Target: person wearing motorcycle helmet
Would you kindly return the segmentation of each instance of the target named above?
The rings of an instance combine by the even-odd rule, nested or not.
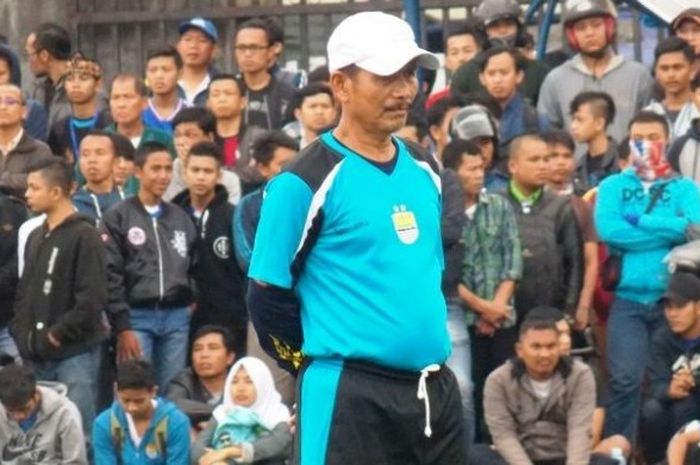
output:
[[[562,19],[565,35],[576,55],[552,71],[543,82],[538,103],[538,111],[543,114],[555,125],[569,129],[571,121],[570,102],[583,90],[597,90],[614,96],[617,109],[617,116],[608,129],[608,134],[617,140],[621,140],[626,136],[629,123],[637,112],[649,103],[654,82],[647,68],[640,63],[626,59],[621,55],[616,54],[612,46],[614,42],[616,25],[616,15],[607,0],[566,0]]]
[[[516,0],[483,0],[473,14],[484,30],[487,40],[484,51],[494,47],[514,47],[520,50],[527,46],[526,30],[522,20],[522,11],[519,4]],[[463,95],[475,92],[483,92],[484,88],[479,79],[480,64],[484,57],[483,51],[469,62],[458,68],[453,77],[451,84],[451,91],[453,95]],[[545,63],[527,58],[524,62],[524,78],[519,87],[519,91],[523,98],[534,105],[537,103],[539,90],[544,79],[550,69]]]

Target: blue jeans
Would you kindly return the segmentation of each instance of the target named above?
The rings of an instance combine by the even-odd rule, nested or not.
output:
[[[3,327],[5,328],[0,328],[0,353],[4,353],[18,359],[19,354],[15,343],[7,327]]]
[[[83,427],[87,439],[92,431],[92,423],[96,413],[96,375],[99,364],[99,347],[95,347],[88,351],[62,360],[39,362],[33,365],[36,372],[37,380],[59,382],[67,387],[67,396],[77,407],[81,415]]]
[[[644,304],[623,299],[617,297],[612,304],[608,325],[607,341],[609,384],[609,396],[607,404],[604,431],[604,437],[620,434],[624,436],[634,444],[641,401],[641,385],[650,360],[651,338],[655,331],[665,323],[660,304]]]
[[[446,363],[456,376],[462,401],[462,408],[468,449],[470,449],[474,441],[475,415],[473,396],[472,363],[470,340],[469,334],[464,316],[464,311],[458,304],[447,304],[447,327],[452,347],[451,354]]]
[[[132,309],[130,313],[130,322],[131,328],[136,334],[139,339],[145,359],[149,360],[153,364],[161,395],[165,392],[170,381],[185,367],[188,354],[188,345],[191,311],[186,307],[171,309]]]

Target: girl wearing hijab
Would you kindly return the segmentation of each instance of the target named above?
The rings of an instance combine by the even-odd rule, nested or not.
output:
[[[290,414],[274,384],[273,378],[269,369],[261,360],[253,357],[246,357],[237,361],[230,370],[226,380],[223,403],[214,410],[212,419],[196,440],[192,450],[193,463],[199,465],[226,465],[240,463],[249,463],[271,465],[282,464],[288,455],[292,439],[289,423]]]

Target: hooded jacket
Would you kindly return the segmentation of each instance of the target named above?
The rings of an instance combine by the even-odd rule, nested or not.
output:
[[[14,313],[13,309],[17,283],[18,283],[18,233],[20,226],[27,220],[27,210],[24,204],[16,198],[0,192],[0,328],[6,327],[12,318]]]
[[[180,158],[176,158],[173,163],[172,177],[169,186],[163,195],[163,199],[170,202],[174,202],[175,197],[176,197],[188,188],[184,176],[184,167]],[[224,169],[221,176],[220,182],[226,189],[228,196],[228,201],[235,206],[239,201],[241,197],[241,184],[238,175],[232,171]]]
[[[159,397],[151,421],[142,438],[140,445],[136,446],[130,436],[128,421],[124,411],[119,402],[115,401],[111,407],[97,416],[93,425],[92,440],[95,465],[190,465],[190,424],[187,416],[183,413],[172,403]]]
[[[85,446],[85,439],[83,434],[80,415],[76,406],[66,396],[66,388],[57,384],[55,388],[39,385],[37,389],[41,396],[41,402],[34,425],[28,431],[23,431],[18,423],[8,418],[4,407],[0,403],[0,462],[4,465],[23,465],[30,464],[53,465],[87,465]]]
[[[687,132],[673,143],[667,155],[668,160],[674,170],[684,176],[693,180],[700,185],[700,117],[694,119]]]
[[[75,213],[49,232],[45,223],[30,234],[25,251],[25,268],[19,283],[15,305],[15,316],[10,326],[13,337],[23,358],[34,361],[63,359],[90,349],[104,339],[106,333],[102,318],[107,301],[107,287],[104,251],[99,236],[90,219]],[[48,340],[49,330],[62,345],[58,348],[53,347]]]
[[[107,270],[109,293],[108,312],[112,326],[116,334],[130,328],[129,319],[130,308],[171,308],[189,305],[192,301],[190,277],[196,233],[195,228],[187,214],[178,206],[161,201],[161,214],[156,218],[150,216],[137,196],[123,201],[105,213],[100,229],[107,253]]]
[[[674,141],[680,137],[685,135],[691,127],[692,121],[700,117],[700,112],[695,104],[692,100],[686,103],[680,110],[675,120],[672,120],[668,111],[661,102],[654,100],[651,104],[646,107],[645,110],[649,110],[659,114],[665,117],[671,132],[669,140]]]
[[[93,219],[95,226],[99,227],[105,212],[126,198],[124,193],[120,188],[115,186],[111,193],[101,194],[96,194],[90,191],[87,186],[83,186],[74,193],[73,198],[73,204],[78,212]]]
[[[195,245],[197,261],[191,272],[195,281],[197,309],[195,314],[201,314],[203,321],[241,328],[247,327],[247,313],[245,305],[244,284],[244,276],[236,261],[232,244],[234,207],[228,201],[228,191],[222,186],[217,184],[214,198],[198,219],[193,213],[189,189],[174,198],[173,203],[180,206],[189,214],[197,229],[197,240]]]
[[[509,465],[529,465],[533,462],[566,458],[567,465],[588,465],[591,451],[592,418],[595,407],[595,380],[590,368],[581,361],[570,359],[561,359],[551,379],[551,391],[547,398],[540,400],[531,385],[522,361],[513,358],[490,374],[486,381],[484,392],[485,419],[497,451]]]
[[[700,223],[700,192],[694,182],[689,179],[678,177],[656,180],[647,191],[633,168],[629,168],[622,172],[606,178],[599,186],[594,217],[599,237],[613,251],[622,255],[622,273],[616,292],[617,297],[646,304],[654,303],[660,298],[666,287],[668,279],[668,271],[663,259],[674,246],[685,243],[687,226]],[[650,213],[645,213],[654,192],[664,185],[664,189]]]
[[[652,339],[650,368],[651,396],[664,402],[674,401],[668,395],[668,391],[677,363],[691,365],[700,363],[700,344],[696,341],[688,341],[673,333],[666,324],[657,330]],[[691,370],[696,380],[700,380],[700,367]],[[698,392],[696,387],[693,391],[694,395]]]
[[[25,131],[14,149],[5,154],[0,154],[0,186],[16,197],[23,198],[27,187],[27,178],[30,167],[39,161],[53,156],[50,149],[45,143],[33,138]]]

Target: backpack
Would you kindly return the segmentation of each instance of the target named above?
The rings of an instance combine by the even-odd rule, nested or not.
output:
[[[123,463],[122,455],[125,436],[124,430],[115,413],[111,411],[110,416],[110,429],[111,439],[117,460],[117,464],[120,465]],[[167,447],[168,416],[163,417],[155,427],[154,438],[145,448],[152,445],[157,453],[157,456],[166,457]]]

